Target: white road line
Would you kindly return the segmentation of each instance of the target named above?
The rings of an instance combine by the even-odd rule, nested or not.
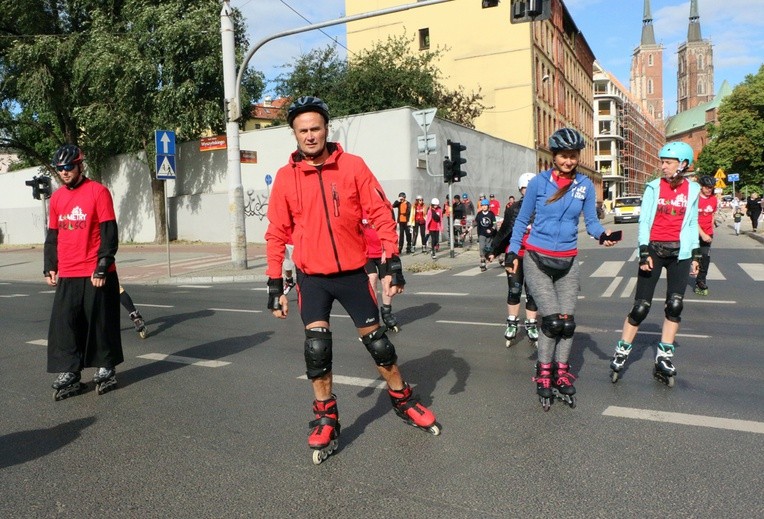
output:
[[[631,262],[636,260],[638,256],[638,249],[633,249],[633,251],[631,255],[628,260],[628,262]]]
[[[630,297],[635,288],[637,281],[638,277],[631,277],[627,282],[620,296],[622,298]]]
[[[426,292],[415,292],[412,294],[416,295],[439,296],[467,296],[470,294],[466,293],[462,293],[442,292],[428,292],[424,291]]]
[[[624,261],[604,261],[589,277],[605,277],[610,278],[615,276],[618,274],[625,263]]]
[[[208,308],[207,310],[213,311],[224,312],[230,312],[251,313],[262,313],[262,310],[255,310],[241,309],[219,308]]]
[[[419,276],[431,276],[443,273],[448,271],[445,269],[433,269],[435,270],[424,271],[415,273],[412,275]]]
[[[677,333],[675,337],[698,338],[707,339],[712,337],[708,335],[693,334]],[[638,331],[638,334],[651,335],[658,336],[662,335],[662,332],[642,331]],[[623,329],[613,330],[616,332],[621,333]]]
[[[269,289],[266,287],[258,287],[256,288],[252,288],[249,290],[254,291],[266,291]]]
[[[334,374],[332,378],[335,384],[349,385],[362,387],[366,387],[374,389],[386,389],[387,386],[385,380],[375,379],[371,379],[338,375]],[[301,380],[307,380],[307,375],[296,377]]]
[[[9,294],[7,295],[0,295],[0,298],[9,298],[24,297],[28,297],[28,294]]]
[[[48,339],[39,339],[37,340],[27,341],[27,344],[38,345],[43,346],[47,346],[48,341],[46,340]]]
[[[164,308],[174,308],[174,305],[170,305],[152,304],[140,303],[136,303],[137,308],[138,307],[143,307]]]
[[[212,288],[212,285],[178,285],[178,288],[186,288],[203,289],[207,289]]]
[[[463,325],[486,326],[497,327],[504,327],[507,325],[504,323],[485,323],[470,321],[469,322],[465,321],[440,320],[437,320],[436,323],[452,324]]]
[[[44,294],[52,294],[56,293],[56,290],[46,290],[44,291],[40,291],[37,293]]]
[[[685,302],[696,303],[724,304],[736,304],[737,302],[733,300],[709,300],[704,298],[702,299],[688,299],[686,298],[682,300]]]
[[[602,295],[603,298],[607,298],[612,296],[616,289],[623,279],[623,276],[615,276],[606,290]]]
[[[213,368],[222,367],[232,363],[228,362],[211,360],[201,360],[201,359],[155,353],[150,353],[143,355],[139,355],[138,358],[153,360],[170,362],[203,367],[209,367]]]
[[[764,434],[764,423],[746,420],[730,419],[708,416],[669,412],[613,406],[609,406],[601,415],[608,416],[661,422],[702,427],[706,427]]]
[[[203,256],[178,260],[171,260],[171,267],[179,267],[198,262],[202,262],[216,260],[224,259],[227,257],[224,255],[210,255],[206,256]],[[151,263],[147,264],[138,264],[133,266],[143,269],[146,268],[151,268],[155,267],[166,266],[168,262],[164,261],[164,262]]]
[[[480,274],[481,274],[481,272],[480,267],[475,267],[470,269],[454,274],[454,276],[476,276]]]
[[[764,264],[760,263],[737,263],[743,270],[747,274],[755,281],[764,281]]]
[[[721,272],[717,266],[713,263],[711,263],[708,270],[707,275],[707,280],[726,280],[726,278]]]

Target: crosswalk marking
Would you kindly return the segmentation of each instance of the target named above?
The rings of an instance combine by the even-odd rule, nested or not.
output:
[[[614,292],[623,279],[623,277],[621,276],[615,276],[608,287],[605,291],[602,296],[605,297],[611,297]]]
[[[19,293],[15,294],[0,295],[0,298],[11,298],[24,297],[28,297],[28,294],[17,294]]]
[[[475,267],[470,269],[454,274],[454,276],[475,276],[481,274],[481,272],[480,267]]]
[[[764,281],[764,264],[760,263],[739,263],[738,265],[755,281]]]
[[[386,389],[387,385],[385,381],[380,379],[370,379],[358,377],[353,377],[333,374],[332,379],[334,384],[350,385],[375,389]],[[307,380],[307,375],[303,375],[296,378],[302,380]]]
[[[27,345],[28,344],[43,346],[47,346],[48,342],[47,339],[39,339],[37,340],[27,341]]]
[[[634,290],[637,283],[637,277],[633,277],[628,280],[624,289],[621,293],[620,297],[625,298],[630,297],[630,296]]]
[[[618,274],[625,263],[624,261],[604,261],[595,271],[590,277],[603,277],[610,278],[615,276]]]
[[[230,312],[251,313],[262,313],[262,310],[241,309],[223,308],[209,308],[207,309],[211,311],[226,312]]]
[[[726,280],[726,278],[721,272],[715,263],[711,263],[708,270],[707,275],[707,280]]]
[[[418,272],[413,275],[420,276],[430,276],[439,274],[448,271],[444,269],[433,269],[433,270]]]
[[[231,364],[231,362],[208,360],[172,355],[156,353],[151,353],[143,355],[139,355],[138,358],[151,360],[164,361],[202,367],[209,367],[213,368],[222,367]]]

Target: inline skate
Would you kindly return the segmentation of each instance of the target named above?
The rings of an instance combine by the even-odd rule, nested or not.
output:
[[[655,379],[667,385],[669,388],[673,388],[675,384],[676,370],[671,360],[674,354],[675,345],[660,342],[658,346],[653,374]]]
[[[381,315],[383,322],[387,328],[391,330],[396,333],[400,331],[400,327],[396,317],[392,312],[392,308],[391,305],[383,304],[381,307]]]
[[[426,407],[419,402],[418,398],[414,397],[411,387],[405,382],[403,389],[396,391],[388,388],[388,392],[394,409],[397,415],[409,424],[432,434],[436,436],[440,435],[441,429],[434,414]]]
[[[512,342],[517,335],[519,321],[517,316],[508,316],[506,321],[507,325],[504,335],[506,342],[506,347],[508,348],[512,346]]]
[[[537,321],[536,319],[530,319],[526,318],[524,322],[524,327],[525,325],[527,335],[530,341],[534,343],[535,347],[539,337]]]
[[[620,378],[620,374],[631,351],[632,345],[624,340],[619,340],[612,360],[610,364],[610,369],[612,370],[611,377],[612,383],[616,383]]]
[[[569,372],[569,364],[565,363],[557,362],[555,364],[555,373],[553,378],[552,389],[554,394],[557,399],[561,400],[571,408],[575,408],[576,405],[574,396],[576,392],[575,388],[572,384],[576,378],[573,374]]]
[[[702,281],[697,280],[696,283],[694,290],[694,293],[703,296],[708,296],[709,292],[707,284],[703,281]]]
[[[537,383],[537,392],[541,405],[545,412],[549,410],[552,404],[554,394],[552,388],[552,363],[544,363],[536,362],[536,376],[531,379]]]
[[[315,419],[309,422],[309,427],[313,428],[308,439],[308,446],[313,449],[312,460],[314,464],[319,465],[338,449],[339,438],[340,434],[340,425],[336,400],[336,396],[332,395],[328,400],[324,401],[314,400],[313,405],[313,411],[315,415]]]
[[[81,377],[80,372],[61,372],[52,384],[52,388],[55,390],[54,395],[54,401],[59,401],[74,396],[78,395],[84,390],[84,386],[80,383]]]
[[[106,368],[102,367],[97,369],[93,377],[93,381],[95,385],[97,394],[101,395],[114,389],[116,389],[117,383],[116,376],[116,372],[114,368]]]
[[[148,331],[144,320],[142,316],[138,310],[130,313],[130,319],[133,321],[136,331],[141,338],[144,339],[148,337]]]
[[[480,265],[480,271],[482,272],[486,272],[487,270],[487,268],[485,260],[481,260]]]

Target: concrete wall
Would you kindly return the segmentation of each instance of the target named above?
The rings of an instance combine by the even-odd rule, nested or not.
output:
[[[389,198],[394,200],[401,190],[411,199],[421,194],[427,202],[433,197],[444,199],[449,190],[442,180],[442,161],[447,152],[447,140],[457,141],[468,147],[461,155],[468,160],[463,169],[469,173],[461,183],[454,184],[453,194],[466,192],[475,200],[480,192],[494,193],[502,203],[511,195],[518,196],[516,185],[519,174],[534,170],[535,154],[533,150],[495,138],[444,120],[435,119],[428,131],[436,136],[438,149],[429,156],[429,174],[423,156],[417,152],[417,136],[423,134],[408,107],[332,120],[329,140],[339,142],[346,151],[362,156],[380,181]],[[166,181],[170,219],[170,238],[193,241],[229,242],[231,229],[228,196],[227,161],[226,150],[200,152],[198,141],[179,144],[175,170],[178,179]],[[241,133],[240,149],[258,152],[258,164],[241,164],[245,204],[247,242],[262,242],[267,224],[266,217],[269,189],[265,182],[267,174],[273,178],[295,148],[295,141],[289,127],[276,127]],[[101,181],[113,192],[121,242],[151,242],[156,237],[148,168],[142,154],[126,154],[114,159],[104,170]],[[38,173],[37,167],[0,175],[0,230],[3,234],[3,243],[28,244],[43,243],[44,228],[42,203],[31,198],[31,189],[23,183]]]

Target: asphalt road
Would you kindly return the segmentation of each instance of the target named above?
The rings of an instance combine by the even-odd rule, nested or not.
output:
[[[125,315],[122,324],[126,362],[118,368],[119,390],[97,397],[93,390],[61,402],[53,402],[52,375],[45,372],[45,345],[52,294],[44,284],[10,281],[0,284],[2,311],[0,458],[0,517],[471,517],[762,517],[764,505],[760,495],[764,430],[760,296],[764,279],[763,245],[720,227],[713,250],[709,297],[701,298],[688,289],[675,361],[679,375],[673,390],[653,380],[651,373],[662,313],[664,282],[659,283],[655,307],[643,325],[622,381],[610,383],[608,362],[633,296],[635,225],[625,224],[626,241],[611,250],[581,239],[582,284],[572,365],[578,377],[576,409],[556,403],[547,414],[540,407],[531,378],[536,351],[525,339],[507,350],[502,339],[507,284],[498,265],[481,274],[473,264],[454,265],[450,270],[409,274],[406,293],[393,302],[403,330],[393,335],[403,373],[443,425],[442,436],[435,437],[406,425],[392,413],[386,392],[378,390],[375,369],[341,306],[334,307],[334,373],[344,381],[335,385],[342,426],[341,450],[320,466],[312,465],[306,442],[312,395],[303,372],[303,331],[296,311],[284,322],[265,313],[264,283],[151,285],[130,285],[131,294],[146,318],[151,336],[141,341]]]

